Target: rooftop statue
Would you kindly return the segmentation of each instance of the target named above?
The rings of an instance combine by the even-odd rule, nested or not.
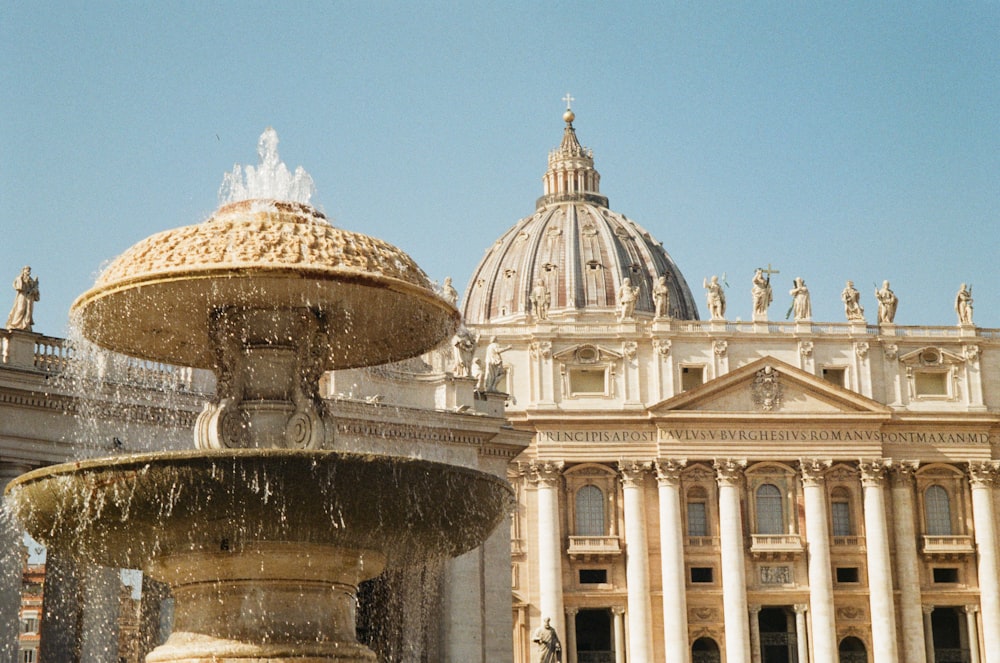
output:
[[[841,294],[841,298],[844,304],[846,317],[849,322],[856,322],[865,323],[864,310],[860,303],[860,293],[854,286],[853,281],[848,280],[844,289]]]
[[[962,283],[955,299],[955,310],[958,317],[958,325],[973,325],[973,300],[971,292],[971,287],[964,283]]]
[[[713,275],[710,280],[703,280],[703,287],[705,288],[708,307],[710,314],[711,320],[725,320],[726,303],[725,294],[722,286],[719,282],[719,276]]]
[[[654,317],[658,319],[670,318],[670,299],[669,290],[667,284],[667,277],[664,275],[658,278],[652,292],[654,301],[655,311]]]
[[[31,276],[31,266],[25,266],[18,277],[13,281],[13,287],[16,292],[15,300],[7,320],[6,328],[28,331],[32,331],[33,323],[33,306],[39,299],[39,279]]]
[[[770,281],[771,270],[769,269],[766,277],[763,268],[757,268],[752,279],[753,320],[758,321],[766,321],[768,317],[768,308],[773,300],[773,293]]]
[[[890,284],[888,280],[884,280],[881,289],[876,289],[875,296],[878,301],[878,322],[881,324],[893,324],[897,309],[898,303],[898,299],[890,288]]]
[[[618,319],[619,322],[634,319],[634,314],[637,296],[639,292],[639,287],[631,285],[630,279],[626,276],[623,280],[617,294],[619,310]]]
[[[796,322],[811,320],[811,302],[810,295],[803,278],[798,277],[794,279],[793,286],[789,293],[793,298],[791,312],[794,316]]]

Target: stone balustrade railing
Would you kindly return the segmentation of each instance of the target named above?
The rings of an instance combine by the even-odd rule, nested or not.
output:
[[[74,349],[71,343],[65,339],[16,330],[0,329],[0,366],[37,372],[50,376],[64,373],[74,355]],[[148,388],[187,391],[195,391],[193,369],[130,357],[109,354],[109,359],[96,369],[98,379],[107,383],[132,385]]]

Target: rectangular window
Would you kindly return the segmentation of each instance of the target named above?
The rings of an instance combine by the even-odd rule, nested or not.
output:
[[[34,663],[36,659],[35,656],[35,650],[31,649],[21,650],[20,663]]]
[[[859,569],[856,567],[836,567],[836,579],[837,583],[859,583]]]
[[[607,569],[579,569],[579,584],[607,584]]]
[[[822,370],[822,378],[826,381],[842,387],[846,387],[846,368],[842,367],[824,367]]]
[[[700,366],[683,366],[681,369],[681,391],[688,391],[697,387],[704,383],[704,368]]]
[[[837,537],[850,536],[854,533],[851,530],[850,504],[847,502],[833,502],[831,505],[831,516],[833,532],[833,536]]]
[[[687,505],[687,522],[688,536],[709,536],[708,527],[706,502],[689,502]]]
[[[947,380],[948,374],[940,371],[916,371],[914,374],[914,384],[917,396],[922,397],[948,397]]]
[[[714,579],[714,571],[712,567],[690,567],[690,573],[691,583],[712,583]]]
[[[569,371],[570,390],[574,394],[597,394],[604,395],[606,388],[606,370],[603,368],[574,368]]]
[[[933,567],[933,583],[940,583],[953,584],[959,582],[959,576],[958,569],[953,567]]]

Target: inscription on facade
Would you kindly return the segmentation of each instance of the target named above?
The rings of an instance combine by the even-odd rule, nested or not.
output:
[[[608,431],[597,430],[569,431],[538,431],[537,436],[537,442],[578,442],[601,443],[626,442],[656,442],[656,431],[648,430],[637,431],[619,430]]]
[[[821,430],[744,428],[737,429],[659,429],[659,440],[667,442],[864,442],[884,444],[921,444],[944,445],[967,444],[990,444],[990,433],[972,432],[943,432],[909,431],[888,432],[878,431],[820,429]]]

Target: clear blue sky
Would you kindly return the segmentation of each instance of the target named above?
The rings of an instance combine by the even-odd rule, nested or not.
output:
[[[704,313],[701,279],[715,273],[729,276],[729,317],[750,318],[749,280],[755,267],[770,263],[780,270],[771,318],[783,318],[793,277],[802,275],[811,289],[815,319],[841,321],[840,291],[849,277],[861,288],[870,320],[873,316],[872,282],[890,279],[900,301],[897,323],[954,325],[953,298],[960,281],[974,284],[977,325],[1000,328],[1000,256],[995,226],[1000,218],[1000,2],[652,3],[503,3],[243,2],[5,2],[0,10],[0,305],[4,316],[14,297],[9,284],[25,263],[41,278],[42,301],[36,307],[36,332],[63,335],[71,300],[90,286],[98,266],[154,231],[200,222],[214,210],[221,176],[236,164],[256,163],[256,137],[270,124],[279,131],[281,156],[291,169],[302,164],[317,182],[315,202],[338,226],[382,237],[408,251],[435,281],[451,274],[461,290],[487,246],[518,219],[533,212],[549,150],[561,140],[562,95],[572,92],[580,141],[592,149],[612,208],[636,220],[664,244],[686,276]]]

